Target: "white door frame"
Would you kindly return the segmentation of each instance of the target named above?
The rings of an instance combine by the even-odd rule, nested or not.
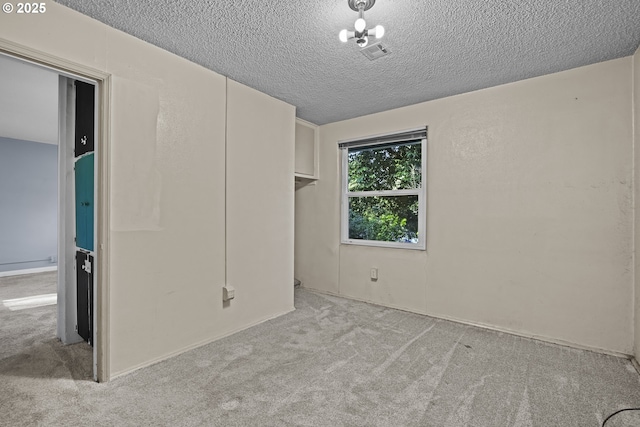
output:
[[[84,341],[76,330],[77,321],[76,308],[77,297],[76,293],[75,254],[74,177],[74,153],[75,97],[72,83],[75,79],[64,76],[58,75],[59,93],[59,105],[58,109],[59,121],[58,158],[58,289],[58,298],[57,335],[65,345]]]
[[[0,52],[51,69],[64,76],[81,80],[87,80],[95,83],[97,88],[98,102],[96,126],[97,131],[96,147],[95,151],[96,155],[96,236],[95,248],[97,265],[94,275],[94,330],[93,365],[94,379],[100,382],[108,381],[110,377],[109,342],[109,250],[109,187],[110,141],[109,137],[110,121],[110,110],[111,76],[107,73],[5,40],[0,38]],[[58,261],[59,265],[63,263],[64,253],[60,253]],[[59,229],[59,239],[64,237]]]

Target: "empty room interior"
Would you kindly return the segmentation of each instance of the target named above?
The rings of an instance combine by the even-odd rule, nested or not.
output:
[[[322,0],[317,2],[196,0],[185,2],[51,0],[35,3],[4,2],[0,16],[0,425],[369,426],[498,427],[564,426],[640,426],[640,265],[635,251],[640,239],[640,4],[637,0],[473,1]]]

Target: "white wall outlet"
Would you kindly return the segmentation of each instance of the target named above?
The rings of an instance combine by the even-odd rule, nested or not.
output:
[[[378,278],[378,269],[374,267],[375,268],[371,268],[370,272],[370,276],[371,280],[376,281]]]
[[[224,286],[223,287],[223,301],[225,302],[235,298],[235,290],[232,286],[228,285]]]

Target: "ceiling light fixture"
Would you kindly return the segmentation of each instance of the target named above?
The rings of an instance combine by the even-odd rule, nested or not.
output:
[[[359,47],[364,47],[367,45],[370,36],[379,39],[383,37],[385,32],[384,27],[380,25],[370,29],[366,29],[366,22],[364,18],[364,12],[370,9],[375,4],[375,0],[347,0],[350,8],[358,13],[358,18],[355,22],[354,27],[355,31],[350,31],[343,29],[339,34],[339,40],[346,43],[350,39],[355,38]]]

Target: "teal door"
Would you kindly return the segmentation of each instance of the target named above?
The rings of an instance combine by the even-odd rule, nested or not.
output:
[[[94,251],[94,153],[89,153],[77,160],[75,164],[75,201],[76,223],[76,246],[87,251]]]

